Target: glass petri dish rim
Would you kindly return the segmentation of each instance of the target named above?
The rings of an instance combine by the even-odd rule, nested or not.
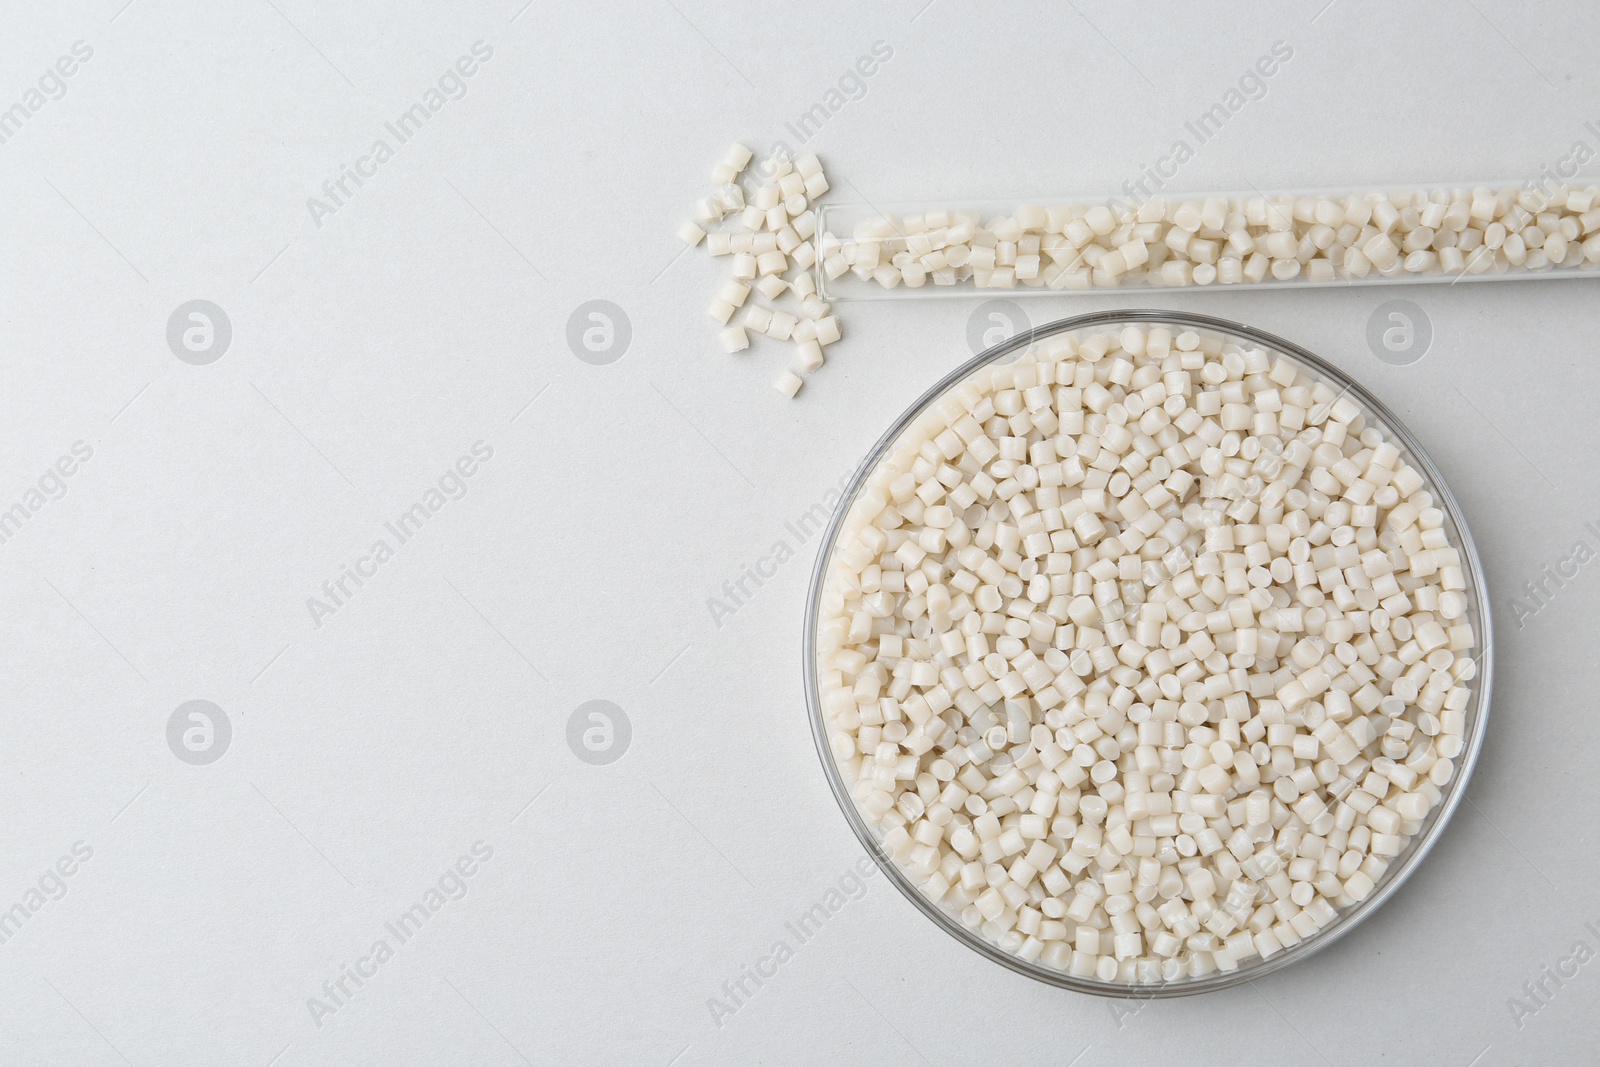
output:
[[[812,735],[828,784],[855,836],[892,884],[936,925],[970,949],[1012,971],[1042,983],[1087,994],[1124,999],[1171,998],[1223,990],[1269,975],[1313,956],[1348,934],[1392,897],[1430,853],[1460,803],[1482,747],[1491,704],[1493,645],[1491,612],[1480,559],[1458,502],[1430,456],[1401,420],[1361,384],[1311,351],[1263,330],[1218,317],[1155,309],[1108,310],[1063,318],[1027,330],[988,349],[957,367],[924,392],[882,435],[859,464],[832,515],[819,546],[807,593],[803,635],[803,681]],[[1234,971],[1167,983],[1125,984],[1080,978],[1018,957],[989,942],[925,896],[882,846],[877,836],[859,812],[831,752],[821,708],[815,663],[817,619],[822,591],[838,534],[870,472],[905,430],[944,393],[982,367],[1022,353],[1035,342],[1054,335],[1087,328],[1131,324],[1166,325],[1225,333],[1288,355],[1330,383],[1353,395],[1422,469],[1456,533],[1470,590],[1470,616],[1482,651],[1468,707],[1465,743],[1452,782],[1421,832],[1385,874],[1369,899],[1341,913],[1330,927],[1266,960],[1256,957]]]

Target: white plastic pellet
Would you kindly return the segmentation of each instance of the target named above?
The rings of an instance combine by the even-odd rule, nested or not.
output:
[[[787,397],[792,398],[797,394],[804,381],[796,374],[790,371],[784,371],[774,382],[774,388]]]
[[[772,322],[773,313],[770,309],[758,304],[752,304],[746,309],[741,323],[747,330],[758,333],[766,333]]]
[[[693,222],[709,224],[720,221],[726,213],[714,197],[706,197],[696,202],[693,211]]]
[[[759,274],[763,276],[774,275],[781,275],[788,267],[787,258],[783,253],[775,249],[763,253],[757,257],[756,264]]]
[[[1005,951],[1079,977],[1133,985],[1238,970],[1316,936],[1344,910],[1372,897],[1451,781],[1465,742],[1475,643],[1454,537],[1427,481],[1353,399],[1311,379],[1290,361],[1198,332],[1137,325],[1046,340],[1014,365],[983,367],[920,415],[873,468],[845,519],[825,576],[817,624],[817,681],[832,752],[864,818],[877,825],[886,849],[926,894]],[[1245,205],[1240,213],[1285,236],[1298,221],[1367,227],[1366,207],[1310,199]],[[1211,234],[1236,214],[1199,200],[1174,213],[1187,235]],[[1392,235],[1433,202],[1372,211],[1373,238]],[[802,370],[818,359],[837,326],[823,317],[800,345]],[[1086,214],[1077,220],[1092,234],[1126,223]],[[1399,267],[1401,242],[1372,252]],[[1428,214],[1443,226],[1464,197]],[[779,391],[799,389],[793,374],[778,379]]]
[[[722,164],[736,173],[742,172],[753,157],[752,151],[742,144],[736,142],[729,147],[722,160]]]
[[[798,321],[798,317],[791,313],[779,310],[772,312],[766,332],[770,336],[778,340],[789,340]]]
[[[692,221],[686,221],[677,232],[680,239],[689,247],[693,247],[699,244],[706,235],[706,231]]]
[[[727,328],[719,333],[719,339],[725,351],[729,353],[735,353],[749,348],[749,341],[747,333],[744,327],[735,325]]]

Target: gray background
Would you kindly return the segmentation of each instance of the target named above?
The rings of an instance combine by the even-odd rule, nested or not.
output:
[[[0,549],[0,909],[10,908],[78,841],[93,854],[0,950],[0,1062],[8,1064],[354,1064],[1115,1063],[1183,1054],[1184,1062],[1512,1064],[1593,1059],[1600,962],[1588,963],[1519,1027],[1507,1001],[1600,926],[1592,618],[1600,576],[1585,569],[1519,630],[1509,598],[1582,539],[1596,548],[1595,285],[1589,281],[1160,296],[1157,305],[1234,317],[1297,340],[1361,379],[1410,423],[1461,497],[1488,571],[1499,623],[1493,725],[1466,803],[1422,871],[1368,924],[1316,959],[1242,989],[1140,1009],[1044,988],[988,964],[928,924],[878,876],[720,1027],[706,1006],[863,856],[825,787],[804,721],[798,643],[812,543],[719,627],[705,603],[826,493],[915,394],[963,358],[975,299],[841,306],[846,336],[794,404],[769,388],[790,355],[773,341],[735,359],[719,352],[703,309],[726,270],[672,237],[730,139],[766,147],[880,39],[894,56],[814,139],[843,202],[1111,192],[1159,155],[1279,39],[1295,56],[1170,183],[1172,191],[1525,178],[1600,137],[1600,12],[1571,2],[1311,0],[1236,7],[1010,4],[1003,15],[955,0],[749,8],[674,0],[602,4],[133,0],[6,1],[0,43],[0,108],[11,106],[79,39],[94,55],[0,150],[0,509],[20,500],[77,440],[94,454]],[[494,456],[347,604],[315,628],[306,603],[480,439]],[[314,224],[306,203],[480,39],[493,59],[333,216]],[[306,1005],[479,840],[494,852],[454,899],[319,1028]],[[565,343],[568,315],[592,298],[614,301],[631,321],[631,346],[609,366],[580,362]],[[1369,315],[1399,295],[1431,321],[1432,350],[1408,367],[1381,362],[1366,344]],[[224,308],[234,339],[220,360],[195,367],[167,348],[167,318],[193,298]],[[216,702],[233,728],[222,759],[192,766],[167,747],[168,716],[195,698]],[[594,766],[568,747],[568,718],[588,700],[612,701],[632,723],[623,757]],[[1114,295],[1028,301],[1033,321],[1153,299]]]

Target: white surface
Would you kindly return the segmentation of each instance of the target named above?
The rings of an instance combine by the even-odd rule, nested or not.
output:
[[[927,383],[965,357],[970,300],[844,307],[845,339],[793,404],[770,389],[788,346],[723,355],[703,310],[724,270],[673,237],[731,138],[765,148],[879,39],[895,54],[815,138],[841,200],[1030,195],[1120,186],[1280,38],[1295,57],[1172,181],[1172,190],[1531,177],[1597,133],[1597,12],[1583,3],[1263,3],[1238,12],[1031,4],[1001,16],[951,0],[761,9],[704,4],[310,3],[304,0],[7,3],[0,109],[81,38],[95,56],[0,149],[0,509],[81,439],[94,455],[1,549],[0,910],[80,840],[94,855],[0,950],[0,1061],[9,1064],[689,1064],[1264,1062],[1502,1064],[1593,1060],[1600,962],[1588,962],[1519,1028],[1507,1002],[1580,941],[1600,951],[1592,630],[1600,573],[1587,567],[1519,631],[1509,597],[1598,525],[1594,284],[1588,282],[1169,296],[1158,304],[1244,320],[1308,346],[1362,380],[1410,423],[1461,497],[1489,573],[1499,632],[1492,730],[1466,804],[1421,872],[1365,926],[1314,960],[1241,990],[1142,1008],[1051,990],[989,965],[932,927],[878,876],[719,1028],[706,1005],[862,856],[825,786],[804,720],[798,642],[810,543],[733,616],[714,626],[705,601],[771,549]],[[347,605],[315,629],[305,602],[480,439],[494,457]],[[337,214],[314,226],[306,202],[480,38],[494,56]],[[480,839],[494,856],[345,1006],[316,1026],[306,1003]],[[1368,314],[1392,295],[1414,300],[1433,323],[1432,351],[1406,368],[1379,363],[1365,343]],[[197,697],[218,703],[233,723],[231,748],[209,767],[179,762],[164,734],[173,708]],[[632,720],[632,747],[609,767],[580,763],[566,743],[568,716],[591,699],[614,700]],[[634,335],[620,362],[591,367],[567,350],[568,314],[597,297],[624,307]],[[179,362],[164,341],[174,307],[212,299],[231,317],[233,346],[209,367]],[[1029,301],[1035,321],[1153,297]]]

